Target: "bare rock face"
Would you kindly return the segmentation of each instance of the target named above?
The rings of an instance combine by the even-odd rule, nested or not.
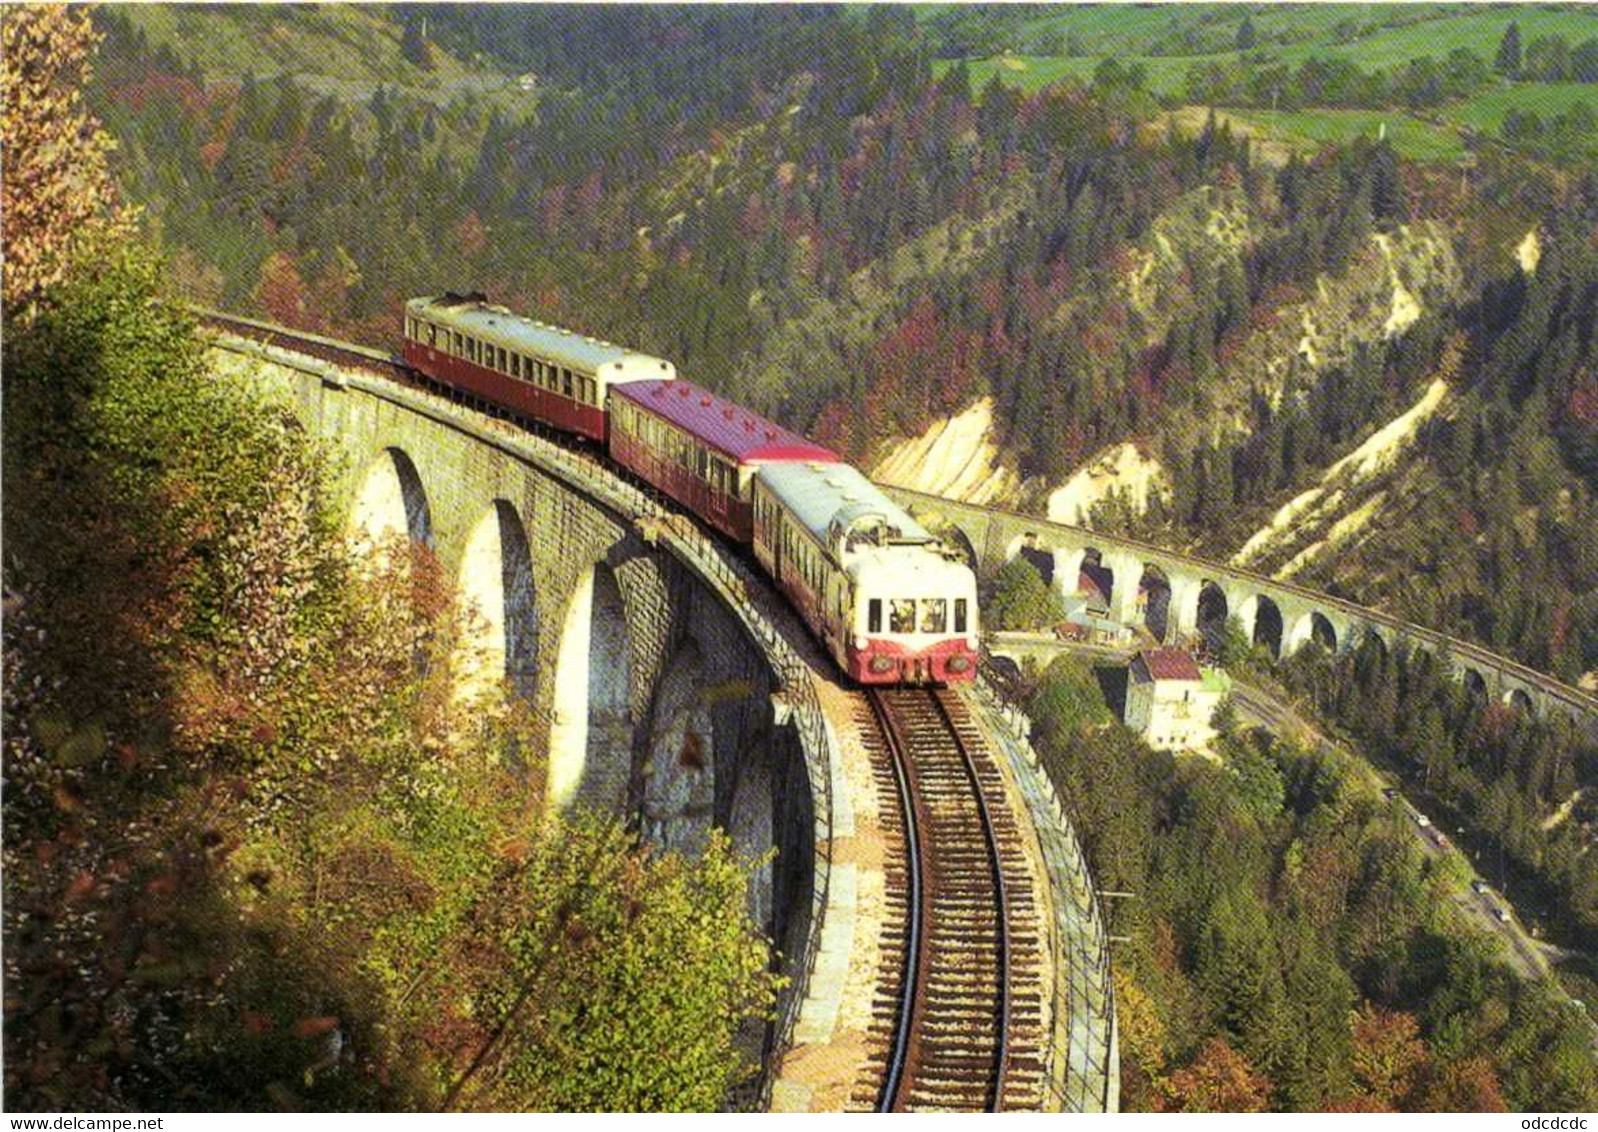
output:
[[[893,485],[977,504],[1007,502],[1019,486],[1019,476],[1003,464],[1001,450],[994,439],[992,398],[984,397],[954,416],[933,423],[919,436],[894,443],[870,472],[873,478]]]

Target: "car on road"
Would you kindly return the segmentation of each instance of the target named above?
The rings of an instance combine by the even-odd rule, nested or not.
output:
[[[1431,825],[1430,819],[1424,814],[1418,811],[1412,811],[1412,817],[1416,825],[1424,830]]]
[[[1429,835],[1433,844],[1440,848],[1445,848],[1448,844],[1446,836],[1436,829],[1432,829]]]
[[[1388,800],[1394,800],[1398,798],[1399,794],[1399,789],[1392,787],[1387,787],[1382,790],[1383,797]]]
[[[1491,886],[1484,879],[1476,878],[1471,883],[1472,891],[1480,895],[1487,895],[1491,893]]]
[[[1501,905],[1495,905],[1492,910],[1493,916],[1501,922],[1507,924],[1512,922],[1511,913],[1507,908]]]

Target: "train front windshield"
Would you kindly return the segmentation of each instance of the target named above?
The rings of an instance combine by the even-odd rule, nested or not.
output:
[[[956,598],[951,602],[944,598],[903,598],[888,600],[887,632],[894,635],[941,634],[951,631],[948,607],[953,606],[952,632],[959,634],[967,633],[968,617],[968,598]],[[867,632],[880,634],[883,630],[883,600],[870,598],[867,609]]]

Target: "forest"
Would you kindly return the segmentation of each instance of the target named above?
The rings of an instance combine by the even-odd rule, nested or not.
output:
[[[1484,1111],[1591,1108],[1597,1100],[1587,1017],[1544,984],[1522,981],[1495,953],[1486,937],[1464,924],[1445,895],[1450,880],[1418,851],[1400,810],[1384,800],[1364,766],[1328,748],[1315,752],[1225,720],[1217,759],[1176,757],[1151,750],[1111,717],[1093,669],[1064,657],[1040,676],[1027,702],[1034,746],[1071,810],[1100,890],[1136,894],[1110,903],[1107,913],[1115,950],[1124,1108],[1161,1111]]]
[[[1097,522],[1223,556],[1342,455],[1442,377],[1456,394],[1398,474],[1406,486],[1357,544],[1311,563],[1305,581],[1487,644],[1570,681],[1598,666],[1594,478],[1595,178],[1590,165],[1483,143],[1466,170],[1404,158],[1387,142],[1364,138],[1278,159],[1213,111],[1186,130],[1119,65],[1026,92],[992,78],[979,86],[954,50],[957,26],[903,9],[603,9],[403,8],[405,64],[359,96],[316,79],[207,70],[166,39],[154,44],[131,11],[95,14],[107,37],[91,101],[121,142],[117,171],[173,261],[178,286],[199,301],[376,344],[393,342],[397,306],[408,295],[471,286],[551,320],[674,357],[688,374],[868,461],[887,444],[987,396],[1004,456],[1038,492],[1062,481],[1107,446],[1131,440],[1159,460],[1167,482],[1147,514],[1103,503]],[[1555,55],[1562,73],[1587,82],[1585,40],[1441,72],[1511,85]],[[450,53],[533,79],[531,92],[435,89],[429,67]],[[1397,331],[1383,324],[1381,287],[1393,270],[1408,278],[1419,307]],[[1292,81],[1335,103],[1346,62],[1300,63]],[[1295,326],[1329,321],[1351,328],[1318,350],[1295,344]],[[1529,275],[1510,253],[1529,231],[1540,235],[1541,261]]]

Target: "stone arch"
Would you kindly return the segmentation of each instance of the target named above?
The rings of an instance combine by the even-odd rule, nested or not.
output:
[[[1022,557],[1034,567],[1045,582],[1052,583],[1055,577],[1056,571],[1054,555],[1043,543],[1037,532],[1026,531],[1012,539],[1006,551],[1006,563],[1017,557]]]
[[[1106,563],[1104,554],[1099,548],[1090,546],[1083,549],[1078,564],[1076,577],[1064,579],[1064,584],[1069,587],[1066,592],[1074,592],[1098,595],[1088,605],[1089,611],[1106,612],[1114,607],[1116,573]]]
[[[1274,658],[1282,655],[1284,639],[1284,626],[1281,610],[1267,594],[1250,594],[1240,605],[1239,615],[1253,644],[1265,646]]]
[[[974,573],[978,570],[979,558],[976,549],[964,531],[960,527],[951,524],[943,530],[941,537],[945,544],[960,554],[966,564]]]
[[[1352,635],[1358,638],[1352,648],[1353,662],[1357,678],[1362,687],[1369,688],[1377,681],[1387,679],[1389,674],[1390,651],[1386,639],[1372,626],[1367,624],[1353,630]]]
[[[1479,670],[1467,667],[1462,671],[1462,683],[1468,695],[1474,699],[1485,699],[1488,693],[1488,686],[1485,678]]]
[[[1512,708],[1528,716],[1535,714],[1535,706],[1532,697],[1523,687],[1510,687],[1503,696],[1503,702]]]
[[[1212,579],[1204,579],[1201,584],[1197,599],[1197,609],[1195,621],[1197,631],[1211,650],[1219,651],[1224,643],[1226,626],[1231,613],[1228,598],[1223,588]]]
[[[641,783],[641,824],[644,835],[659,846],[697,849],[714,817],[716,728],[712,708],[699,694],[707,683],[707,666],[699,647],[691,638],[682,642],[664,669],[665,674],[655,694]]]
[[[577,804],[617,814],[625,810],[636,726],[631,707],[633,642],[619,584],[609,563],[597,562],[582,574],[569,599],[559,642],[554,682],[546,799],[547,807],[558,811]]]
[[[430,504],[424,486],[413,460],[399,447],[387,447],[369,463],[357,486],[349,518],[348,527],[352,540],[371,546],[381,544],[396,535],[404,534],[413,542],[432,549],[434,541]]]
[[[1173,586],[1167,573],[1155,563],[1145,563],[1138,584],[1137,603],[1141,610],[1143,623],[1157,641],[1164,642],[1170,639],[1176,618],[1172,605]]]
[[[1329,654],[1336,654],[1338,644],[1336,631],[1330,620],[1318,610],[1311,610],[1300,616],[1294,624],[1292,631],[1288,637],[1290,651],[1294,651],[1311,643],[1317,644]]]
[[[1389,658],[1391,650],[1387,641],[1380,630],[1375,626],[1368,623],[1353,631],[1357,638],[1357,643],[1355,647],[1378,655],[1384,665]]]
[[[467,617],[455,655],[455,689],[459,699],[475,699],[504,681],[514,695],[530,699],[534,691],[538,654],[538,623],[530,553],[525,528],[513,505],[497,499],[471,528],[460,565],[456,588]]]

